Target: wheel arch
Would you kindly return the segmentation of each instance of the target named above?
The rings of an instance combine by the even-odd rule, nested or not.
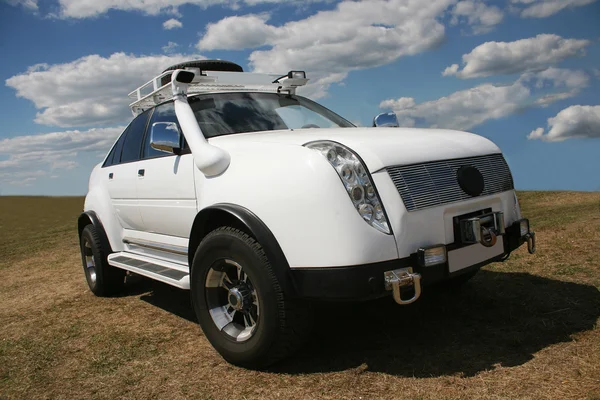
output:
[[[191,269],[196,250],[205,236],[213,230],[222,226],[230,226],[239,229],[252,236],[262,246],[278,280],[285,294],[293,297],[296,291],[291,278],[289,263],[274,235],[262,220],[251,211],[244,207],[228,203],[219,203],[203,209],[198,213],[193,223],[189,240],[188,253],[188,261]]]
[[[78,235],[80,242],[83,229],[89,224],[93,225],[96,231],[99,236],[101,243],[104,249],[106,249],[106,255],[112,253],[112,249],[104,228],[100,220],[97,215],[94,211],[85,211],[79,215],[77,223],[78,225]]]

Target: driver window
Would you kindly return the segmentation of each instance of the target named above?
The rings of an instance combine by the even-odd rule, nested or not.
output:
[[[157,122],[173,122],[177,124],[180,132],[182,131],[178,123],[173,102],[169,102],[158,106],[155,108],[149,123],[145,139],[143,153],[143,157],[144,159],[169,156],[167,153],[156,150],[150,146],[151,130],[152,125]]]

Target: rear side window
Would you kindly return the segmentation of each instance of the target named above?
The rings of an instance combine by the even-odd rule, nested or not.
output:
[[[124,141],[128,131],[127,128],[121,135],[118,140],[115,144],[107,157],[103,167],[112,166],[110,165],[118,164],[120,159]]]
[[[140,160],[140,155],[142,142],[146,128],[149,112],[146,111],[135,118],[128,128],[123,145],[120,161],[122,163]]]
[[[104,161],[103,167],[109,166],[113,164],[113,160],[115,152],[116,147],[116,143],[112,148],[110,152],[106,158],[105,163]]]

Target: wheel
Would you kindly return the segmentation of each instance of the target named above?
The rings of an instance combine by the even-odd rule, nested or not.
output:
[[[264,368],[289,355],[300,346],[309,333],[313,316],[308,305],[286,299],[270,264],[260,244],[246,233],[230,227],[222,227],[211,232],[202,241],[197,250],[192,264],[191,285],[192,302],[200,325],[205,335],[215,349],[230,363],[247,368]]]
[[[219,60],[198,60],[194,61],[190,61],[174,65],[167,68],[163,72],[179,69],[190,68],[199,68],[204,71],[213,71],[236,72],[243,72],[243,68],[237,64],[229,61]],[[171,75],[169,74],[161,79],[161,84],[164,85],[171,81]]]
[[[126,271],[109,265],[106,258],[108,250],[102,248],[101,242],[95,227],[89,223],[82,231],[80,242],[82,258],[82,262],[86,280],[91,291],[97,296],[103,297],[112,295],[123,289]]]

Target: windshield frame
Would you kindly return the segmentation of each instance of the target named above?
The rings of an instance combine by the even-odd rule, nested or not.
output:
[[[235,95],[243,95],[261,96],[269,97],[276,96],[280,99],[289,99],[298,102],[299,105],[338,125],[335,129],[340,128],[351,128],[357,126],[326,107],[307,98],[302,96],[270,92],[258,92],[246,91],[242,92],[232,91],[227,92],[218,92],[195,94],[188,96],[188,101],[193,108],[193,104],[203,99],[208,99],[220,96],[235,97]],[[260,132],[267,132],[285,130],[295,130],[301,128],[291,128],[288,127],[280,129],[272,129],[252,130],[223,133],[217,133],[205,132],[206,129],[201,129],[206,139],[222,136]],[[196,116],[198,124],[202,126],[201,121],[198,121],[198,117]],[[313,128],[316,129],[330,129],[328,128]]]

